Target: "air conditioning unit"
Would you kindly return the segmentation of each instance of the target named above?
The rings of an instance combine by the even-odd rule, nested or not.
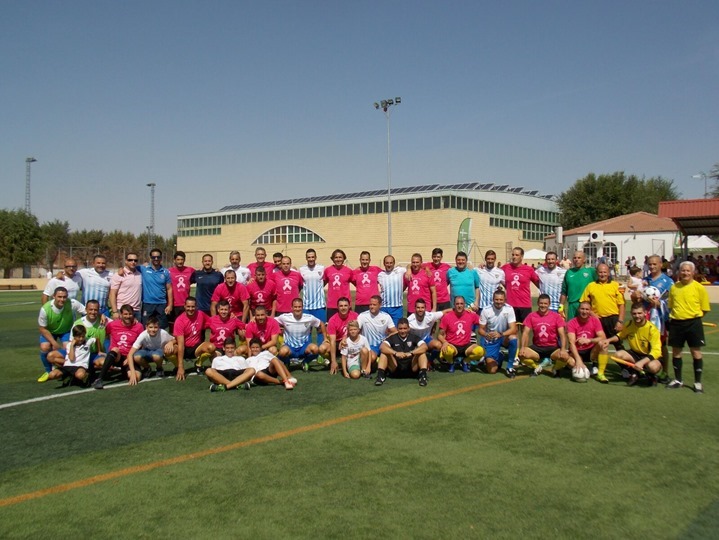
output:
[[[600,243],[604,241],[604,232],[602,231],[591,231],[589,235],[589,241],[593,243]]]

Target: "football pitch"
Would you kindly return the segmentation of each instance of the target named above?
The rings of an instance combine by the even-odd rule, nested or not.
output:
[[[195,375],[184,382],[150,379],[133,388],[110,384],[102,391],[60,388],[60,382],[35,383],[42,370],[38,355],[37,315],[40,305],[38,292],[0,293],[0,538],[660,538],[716,538],[719,530],[719,328],[706,328],[704,395],[693,394],[691,361],[685,352],[683,390],[626,386],[614,364],[609,369],[610,385],[520,376],[512,381],[500,374],[431,372],[426,389],[413,380],[389,380],[381,388],[366,380],[351,381],[317,368],[294,372],[299,383],[292,392],[274,386],[210,394],[207,379]],[[719,305],[705,320],[719,322]]]

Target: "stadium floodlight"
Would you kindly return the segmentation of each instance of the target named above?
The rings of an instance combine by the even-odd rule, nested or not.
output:
[[[390,119],[391,111],[390,107],[397,105],[401,103],[401,98],[397,97],[393,100],[393,99],[380,100],[380,104],[381,108],[385,115],[387,123],[387,182],[388,186],[387,193],[387,218],[388,240],[388,254],[392,255],[392,210],[391,187],[391,158],[390,135]],[[375,109],[379,109],[376,102],[375,103]]]
[[[703,179],[704,181],[704,199],[709,198],[707,182],[707,177],[706,173],[702,172],[692,176],[692,178],[697,179]]]

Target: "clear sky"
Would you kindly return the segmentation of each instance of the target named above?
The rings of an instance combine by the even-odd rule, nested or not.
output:
[[[379,99],[402,96],[391,117],[392,186],[478,181],[508,184],[557,194],[588,173],[617,172],[672,179],[685,199],[703,196],[703,181],[690,178],[719,161],[719,40],[719,1],[383,1],[66,1],[0,0],[0,179],[3,208],[24,207],[25,157],[36,156],[32,171],[32,210],[41,221],[68,220],[73,228],[121,229],[141,233],[149,223],[149,181],[157,184],[156,231],[166,236],[175,232],[177,214],[213,211],[228,204],[386,188],[386,120],[371,104]]]

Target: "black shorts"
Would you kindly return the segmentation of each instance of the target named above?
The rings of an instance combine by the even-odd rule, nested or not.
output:
[[[235,379],[244,373],[245,372],[244,368],[243,370],[228,369],[226,370],[217,370],[220,375],[221,375],[228,380],[231,381]]]
[[[174,322],[183,312],[184,314],[184,306],[174,306],[171,312],[168,317],[169,322]]]
[[[198,344],[197,346],[193,346],[191,347],[185,346],[184,353],[184,358],[185,360],[189,360],[196,359],[197,358],[196,351],[196,350],[199,346]]]
[[[78,366],[62,366],[58,368],[62,373],[64,378],[65,377],[74,377],[76,372],[80,369],[85,369],[87,372],[86,368],[85,368]]]
[[[446,309],[450,309],[452,307],[450,302],[448,301],[444,302],[441,302],[437,303],[437,311],[442,311]]]
[[[355,307],[354,311],[358,314],[362,313],[363,312],[369,311],[369,305],[355,305]]]
[[[578,350],[579,357],[581,358],[582,362],[586,364],[592,361],[591,359],[591,355],[593,348],[589,348],[589,349],[582,350]]]
[[[513,307],[515,315],[516,321],[518,324],[522,324],[526,318],[532,311],[532,307]]]
[[[630,349],[626,350],[625,350],[632,358],[633,362],[636,363],[641,360],[648,357],[648,355],[643,353],[639,353],[634,351]]]
[[[540,358],[550,358],[553,353],[559,349],[559,347],[541,347],[534,345],[530,345],[529,348],[535,352]]]
[[[669,325],[669,334],[667,342],[669,346],[679,348],[684,347],[685,343],[689,348],[696,348],[704,346],[705,342],[702,318],[698,318],[683,320],[670,320]]]
[[[326,320],[329,321],[331,317],[339,312],[338,308],[326,308]]]
[[[608,339],[618,334],[616,330],[616,325],[619,321],[619,315],[611,315],[606,317],[600,317],[600,321],[604,332],[607,339]]]
[[[391,377],[396,378],[406,378],[415,376],[412,370],[412,358],[408,358],[404,359],[397,359],[397,369],[390,373]]]
[[[452,344],[452,345],[457,351],[456,357],[465,357],[466,355],[467,350],[471,347],[475,347],[477,343],[469,343],[469,344],[462,346],[460,346]]]

